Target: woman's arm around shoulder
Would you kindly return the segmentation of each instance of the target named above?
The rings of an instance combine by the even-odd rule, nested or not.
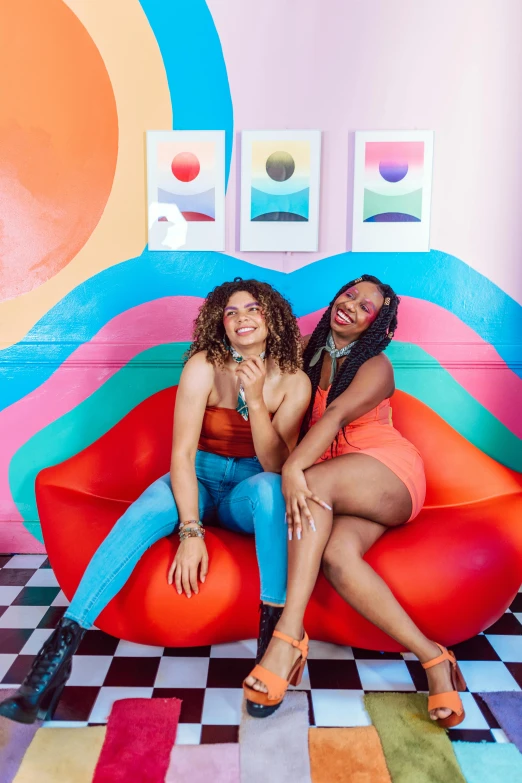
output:
[[[388,358],[382,353],[367,360],[358,370],[348,388],[337,397],[327,410],[339,423],[338,429],[347,425],[379,405],[385,399],[391,396],[395,389],[393,368]]]
[[[393,368],[387,357],[381,354],[366,361],[358,370],[348,388],[337,397],[328,407],[322,417],[307,434],[285,465],[285,470],[295,467],[300,470],[304,470],[312,465],[332,443],[340,429],[369,411],[394,392]]]

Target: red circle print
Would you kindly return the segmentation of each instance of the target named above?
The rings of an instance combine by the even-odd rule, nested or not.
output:
[[[195,179],[198,175],[200,171],[200,162],[195,154],[188,152],[184,152],[175,156],[171,164],[171,169],[174,176],[180,181],[185,182],[189,182]]]

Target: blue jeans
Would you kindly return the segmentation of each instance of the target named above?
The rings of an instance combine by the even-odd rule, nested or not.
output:
[[[286,596],[287,566],[287,531],[285,521],[285,507],[281,489],[281,478],[278,474],[264,473],[257,458],[229,458],[198,450],[195,462],[199,499],[199,516],[203,521],[215,516],[222,527],[239,533],[254,534],[261,585],[261,601],[283,604]],[[179,518],[171,486],[170,475],[166,474],[148,487],[120,518],[95,553],[64,616],[77,622],[84,628],[90,628],[101,612],[126,583],[144,552],[163,537],[172,534],[178,526]]]

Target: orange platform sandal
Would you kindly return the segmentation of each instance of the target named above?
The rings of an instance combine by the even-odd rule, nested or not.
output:
[[[286,680],[258,664],[254,668],[249,676],[253,676],[267,687],[268,693],[260,692],[250,687],[243,681],[243,687],[246,700],[247,712],[253,717],[265,718],[271,715],[280,707],[289,685],[298,686],[301,681],[308,654],[309,636],[305,633],[301,641],[275,630],[273,636],[286,642],[301,652],[300,656],[294,664]]]
[[[462,692],[466,690],[466,683],[456,660],[454,653],[448,650],[440,644],[436,643],[441,651],[440,655],[422,664],[424,669],[428,669],[444,661],[449,661],[451,668],[451,677],[454,690],[447,692],[428,696],[428,712],[437,709],[449,709],[453,712],[446,718],[440,718],[436,721],[442,728],[450,728],[458,725],[465,719],[465,713],[463,705],[457,691]]]

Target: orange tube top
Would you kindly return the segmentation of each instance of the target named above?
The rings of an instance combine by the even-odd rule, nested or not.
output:
[[[204,451],[227,457],[246,458],[251,458],[256,456],[251,430],[250,422],[244,420],[242,416],[234,409],[214,407],[207,407],[204,414],[198,449]]]

